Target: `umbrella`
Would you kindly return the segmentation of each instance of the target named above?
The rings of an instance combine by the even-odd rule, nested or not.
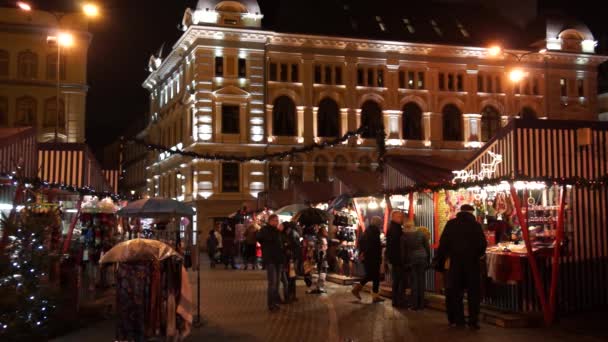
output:
[[[327,223],[330,217],[330,215],[325,211],[320,209],[314,208],[306,208],[295,215],[292,220],[297,222],[303,225],[310,225]]]
[[[334,209],[339,210],[345,207],[351,202],[352,198],[349,194],[342,194],[338,196],[329,204],[328,209]]]
[[[307,208],[308,208],[308,206],[303,204],[291,204],[293,205],[288,205],[281,208],[275,211],[274,214],[278,215],[287,216],[292,216],[301,211]]]
[[[147,199],[143,199],[132,202],[117,212],[118,215],[123,216],[150,217],[171,215],[169,216],[193,216],[194,214],[192,207],[176,200],[160,198],[151,198]]]
[[[106,263],[125,262],[162,260],[174,256],[181,258],[181,255],[178,253],[168,245],[157,240],[143,239],[133,239],[118,244],[104,254],[99,263]]]

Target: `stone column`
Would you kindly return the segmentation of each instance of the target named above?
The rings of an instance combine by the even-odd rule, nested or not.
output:
[[[302,130],[299,136],[304,138],[304,143],[309,144],[313,142],[314,137],[316,137],[316,115],[313,108],[315,105],[313,102],[314,98],[313,71],[314,55],[310,54],[305,54],[303,58],[301,78],[303,85],[304,92],[303,101],[304,108],[303,115],[303,125]]]

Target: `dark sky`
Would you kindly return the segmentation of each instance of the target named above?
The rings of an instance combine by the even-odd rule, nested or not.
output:
[[[186,7],[195,7],[197,0],[96,0],[103,8],[103,17],[91,23],[90,30],[94,36],[89,52],[88,82],[90,86],[87,102],[87,142],[96,150],[115,139],[146,114],[148,107],[148,94],[141,86],[148,73],[146,67],[149,56],[165,42],[168,49],[182,33],[177,28]],[[590,26],[594,34],[603,46],[606,46],[608,29],[600,15],[604,12],[600,5],[603,1],[593,1],[539,0],[540,6],[560,9],[578,17]],[[54,10],[76,10],[77,0],[33,0],[32,3],[39,8]],[[279,4],[285,6],[294,0],[259,0],[265,24],[272,24]],[[326,2],[345,2],[358,0],[304,0],[320,9]],[[394,0],[394,5],[407,11],[408,0]]]

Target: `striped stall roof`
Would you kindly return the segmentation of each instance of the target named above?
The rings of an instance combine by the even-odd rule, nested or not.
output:
[[[37,176],[37,155],[36,151],[37,147],[36,132],[34,128],[29,127],[25,128],[4,128],[0,129],[0,172],[5,173],[15,172],[18,165],[22,168],[22,172],[21,176],[29,178],[33,178]]]
[[[38,146],[38,177],[43,180],[53,183],[57,183],[79,187],[90,187],[98,191],[112,191],[112,190],[96,159],[86,144],[70,143],[40,143]]]
[[[119,177],[119,170],[103,170],[103,173],[107,181],[111,188],[113,193],[118,193]]]

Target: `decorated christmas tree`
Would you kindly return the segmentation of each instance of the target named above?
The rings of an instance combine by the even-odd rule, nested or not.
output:
[[[0,340],[7,341],[30,341],[45,340],[49,330],[51,316],[55,310],[48,279],[49,265],[49,251],[56,242],[56,214],[52,210],[36,208],[29,206],[18,214],[14,213],[8,218],[3,215],[1,225],[4,234],[8,234],[8,243],[0,253]]]

